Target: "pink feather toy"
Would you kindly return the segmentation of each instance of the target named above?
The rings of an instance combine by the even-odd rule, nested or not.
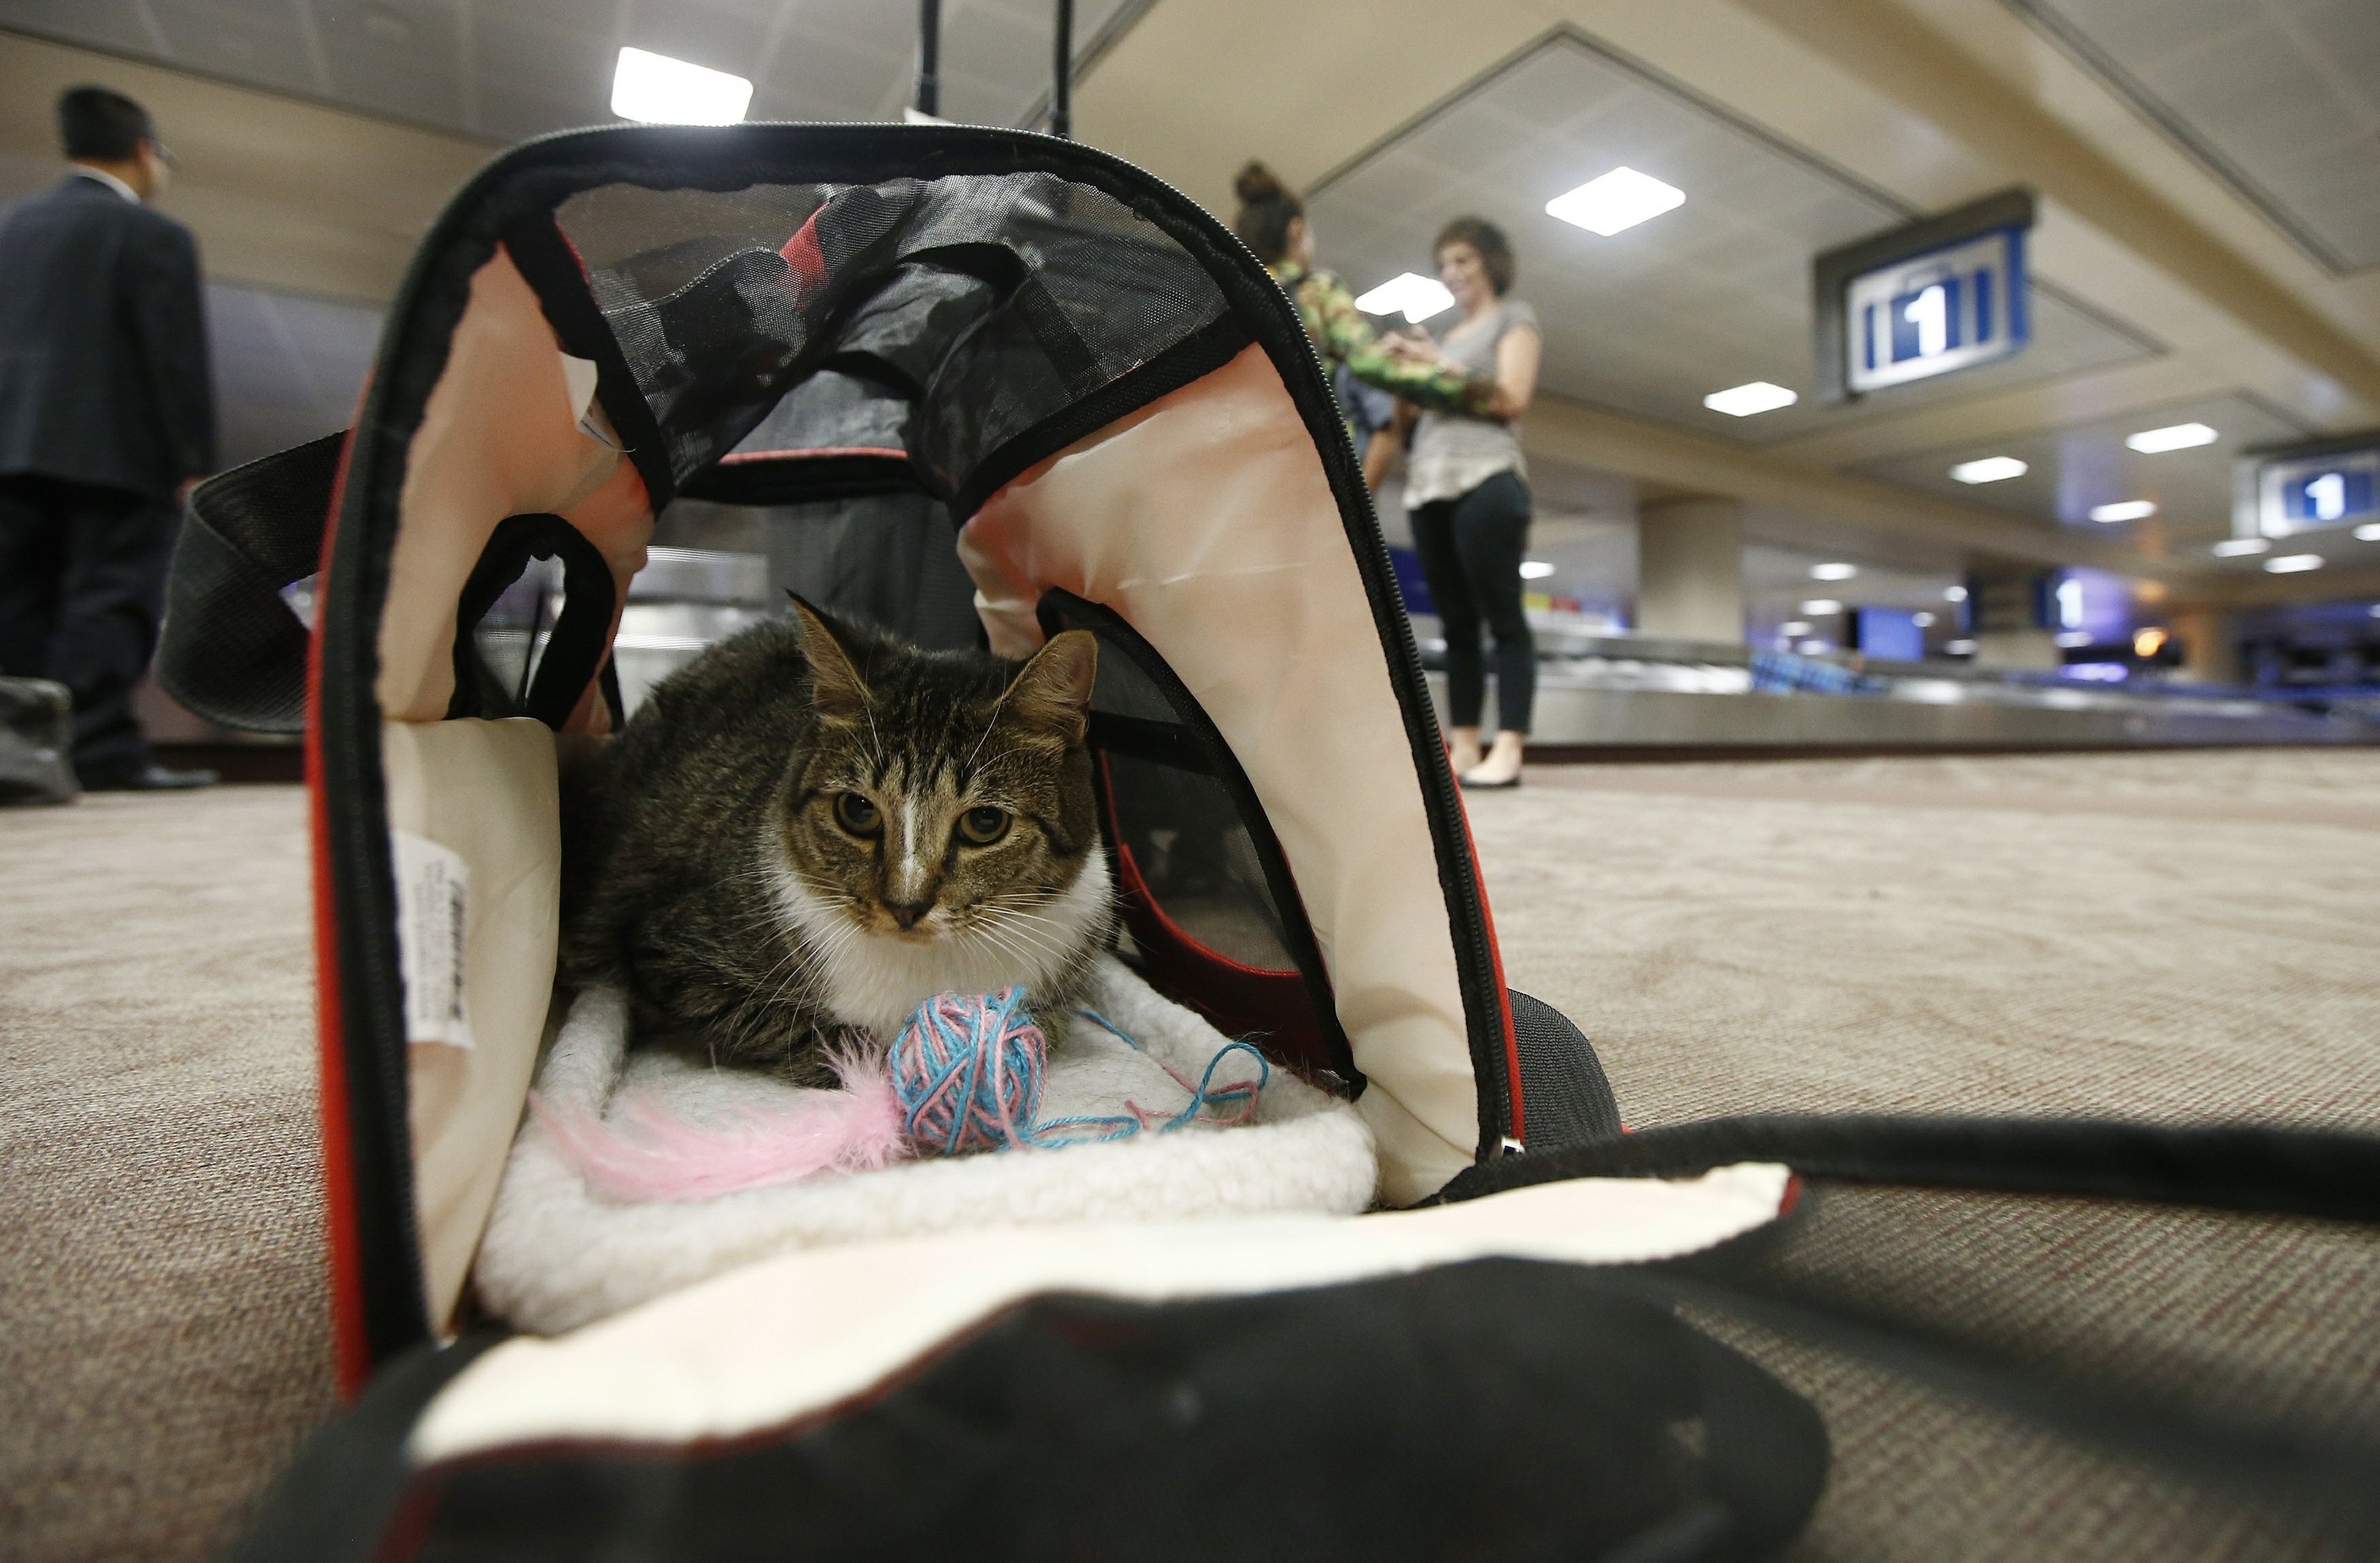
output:
[[[613,1199],[641,1202],[686,1202],[802,1181],[823,1173],[875,1170],[911,1155],[904,1132],[904,1114],[881,1059],[857,1053],[838,1053],[830,1059],[842,1088],[804,1091],[798,1099],[781,1108],[745,1108],[712,1122],[692,1123],[676,1115],[650,1091],[633,1087],[621,1091],[604,1116],[531,1096],[530,1109],[596,1191]]]

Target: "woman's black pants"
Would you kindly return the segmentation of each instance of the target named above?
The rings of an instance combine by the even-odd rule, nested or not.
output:
[[[1411,519],[1418,560],[1445,635],[1451,726],[1460,728],[1478,726],[1485,697],[1480,630],[1483,620],[1494,636],[1500,728],[1524,733],[1530,730],[1536,667],[1534,641],[1524,610],[1520,573],[1531,514],[1527,487],[1514,472],[1498,473],[1455,500],[1430,503],[1413,509]]]

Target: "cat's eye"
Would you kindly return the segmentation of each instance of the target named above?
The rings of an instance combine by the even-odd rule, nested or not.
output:
[[[1006,834],[1010,827],[1011,818],[1007,811],[993,806],[979,806],[966,810],[958,821],[957,833],[962,842],[971,845],[985,846],[995,843]]]
[[[876,805],[863,794],[847,792],[836,795],[832,806],[836,822],[845,830],[855,835],[867,836],[877,834],[882,828],[882,818]]]

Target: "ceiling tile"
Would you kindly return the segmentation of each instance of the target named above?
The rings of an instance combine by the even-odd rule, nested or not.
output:
[[[2009,0],[2325,264],[2340,273],[2380,265],[2380,6],[2370,0]],[[2305,155],[2309,149],[2349,151],[2341,158]]]
[[[166,36],[176,59],[190,67],[232,76],[261,85],[310,93],[322,90],[293,10],[272,0],[250,0],[246,4],[200,4],[191,0],[150,0],[148,8]]]
[[[18,0],[0,10],[6,24],[32,32],[128,53],[154,55],[158,49],[158,39],[140,16],[137,0]]]

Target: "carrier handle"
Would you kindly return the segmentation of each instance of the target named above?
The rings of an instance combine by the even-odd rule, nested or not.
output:
[[[1050,134],[1058,139],[1071,140],[1071,89],[1073,60],[1073,0],[1054,0],[1053,36],[1053,67],[1050,115]]]
[[[916,111],[922,115],[939,118],[939,62],[941,26],[941,0],[920,0],[917,63],[914,94]]]
[[[287,591],[317,572],[348,434],[344,430],[234,468],[200,484],[190,496],[174,553],[155,671],[161,685],[178,704],[216,725],[239,731],[295,734],[305,730],[310,627]]]

